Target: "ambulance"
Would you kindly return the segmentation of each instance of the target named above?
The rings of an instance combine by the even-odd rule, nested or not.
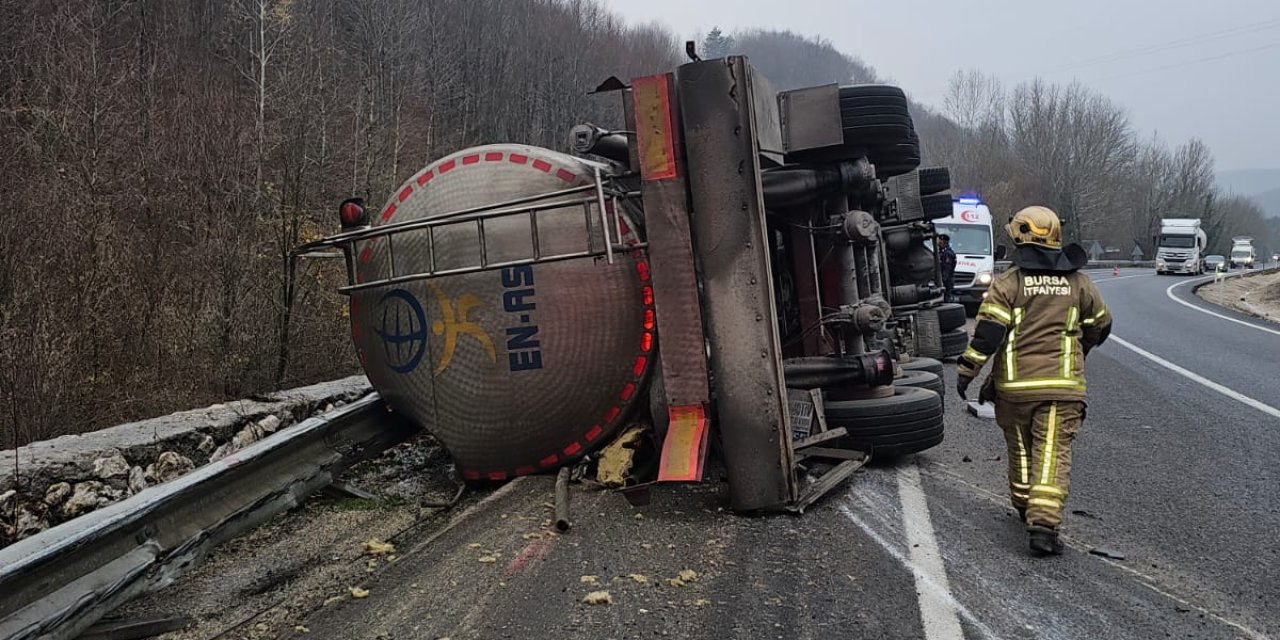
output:
[[[935,220],[936,234],[949,236],[951,246],[958,258],[954,276],[954,287],[955,301],[963,303],[970,314],[975,313],[993,279],[996,259],[992,229],[992,216],[988,208],[979,197],[972,195],[963,195],[954,199],[952,216]]]

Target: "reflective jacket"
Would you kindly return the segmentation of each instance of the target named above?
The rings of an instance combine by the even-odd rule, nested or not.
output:
[[[1085,395],[1084,359],[1088,351],[1104,342],[1111,327],[1111,318],[1094,283],[1085,275],[1075,271],[1034,270],[1015,266],[996,277],[979,309],[974,337],[959,361],[959,374],[975,377],[989,360],[995,360],[991,376],[997,396],[1011,400],[1083,400]]]

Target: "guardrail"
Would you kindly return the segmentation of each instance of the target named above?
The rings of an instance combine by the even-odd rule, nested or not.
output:
[[[151,589],[167,585],[198,562],[210,549],[293,507],[311,493],[331,483],[350,464],[372,458],[415,433],[411,425],[390,413],[376,392],[325,415],[307,419],[226,458],[200,468],[170,483],[147,489],[123,501],[65,523],[0,550],[0,638],[58,640],[75,638],[112,609]]]
[[[1086,270],[1109,269],[1114,267],[1123,268],[1155,268],[1155,261],[1150,261],[1113,260],[1115,261],[1090,261],[1082,268]],[[1012,265],[1011,261],[1005,260],[995,262],[995,271],[998,273],[1008,269]]]

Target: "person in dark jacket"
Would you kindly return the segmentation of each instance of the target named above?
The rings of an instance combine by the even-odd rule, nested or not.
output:
[[[946,234],[940,234],[937,238],[938,251],[946,302],[953,302],[955,297],[954,290],[954,277],[957,261],[957,257],[950,245],[950,237]]]

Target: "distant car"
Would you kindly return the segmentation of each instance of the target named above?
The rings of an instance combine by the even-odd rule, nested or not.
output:
[[[1221,255],[1210,255],[1205,257],[1205,269],[1208,271],[1227,270],[1226,261],[1225,257]]]

